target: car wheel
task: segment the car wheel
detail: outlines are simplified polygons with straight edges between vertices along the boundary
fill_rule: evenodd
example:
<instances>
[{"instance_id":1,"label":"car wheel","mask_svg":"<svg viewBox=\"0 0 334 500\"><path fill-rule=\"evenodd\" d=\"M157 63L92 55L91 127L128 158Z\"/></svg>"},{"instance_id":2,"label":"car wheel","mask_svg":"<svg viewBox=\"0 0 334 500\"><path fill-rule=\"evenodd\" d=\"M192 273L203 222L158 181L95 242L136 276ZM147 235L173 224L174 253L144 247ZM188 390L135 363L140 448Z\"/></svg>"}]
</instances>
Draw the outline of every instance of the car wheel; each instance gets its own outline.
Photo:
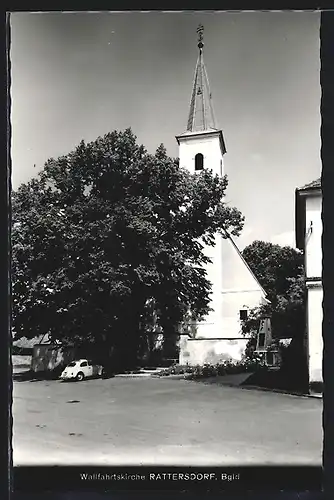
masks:
<instances>
[{"instance_id":1,"label":"car wheel","mask_svg":"<svg viewBox=\"0 0 334 500\"><path fill-rule=\"evenodd\" d=\"M101 372L100 374L101 378L105 378L106 374L104 368L103 369L102 367Z\"/></svg>"},{"instance_id":2,"label":"car wheel","mask_svg":"<svg viewBox=\"0 0 334 500\"><path fill-rule=\"evenodd\" d=\"M79 372L76 377L77 382L78 381L82 381L84 378L84 374L81 372Z\"/></svg>"}]
</instances>

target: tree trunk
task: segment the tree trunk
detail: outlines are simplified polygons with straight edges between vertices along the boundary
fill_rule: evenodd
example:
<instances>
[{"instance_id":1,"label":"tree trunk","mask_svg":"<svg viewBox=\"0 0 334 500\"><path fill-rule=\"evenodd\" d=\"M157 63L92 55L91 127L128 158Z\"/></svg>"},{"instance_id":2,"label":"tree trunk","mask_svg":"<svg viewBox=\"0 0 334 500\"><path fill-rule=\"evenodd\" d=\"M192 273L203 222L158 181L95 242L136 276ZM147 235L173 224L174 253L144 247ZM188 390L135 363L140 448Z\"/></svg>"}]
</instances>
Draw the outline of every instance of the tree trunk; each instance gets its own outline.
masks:
<instances>
[{"instance_id":1,"label":"tree trunk","mask_svg":"<svg viewBox=\"0 0 334 500\"><path fill-rule=\"evenodd\" d=\"M143 305L142 301L136 301L134 300L130 303L129 312L126 316L124 315L120 323L120 331L117 336L120 341L118 345L119 349L119 353L120 369L125 370L130 370L136 368L138 365L138 360L141 338L141 317L144 305Z\"/></svg>"},{"instance_id":2,"label":"tree trunk","mask_svg":"<svg viewBox=\"0 0 334 500\"><path fill-rule=\"evenodd\" d=\"M176 357L178 335L176 331L176 326L168 318L164 321L162 326L163 328L163 344L162 353L163 359L171 359Z\"/></svg>"}]
</instances>

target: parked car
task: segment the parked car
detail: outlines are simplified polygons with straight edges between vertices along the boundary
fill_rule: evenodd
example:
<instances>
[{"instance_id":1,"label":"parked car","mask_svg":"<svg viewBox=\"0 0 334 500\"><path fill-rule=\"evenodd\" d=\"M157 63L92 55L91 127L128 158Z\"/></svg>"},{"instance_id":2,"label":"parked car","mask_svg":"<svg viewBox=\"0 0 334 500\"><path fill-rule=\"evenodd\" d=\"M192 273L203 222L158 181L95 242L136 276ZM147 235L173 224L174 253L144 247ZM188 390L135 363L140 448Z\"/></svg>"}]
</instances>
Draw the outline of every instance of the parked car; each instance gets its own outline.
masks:
<instances>
[{"instance_id":1,"label":"parked car","mask_svg":"<svg viewBox=\"0 0 334 500\"><path fill-rule=\"evenodd\" d=\"M68 364L59 377L63 380L72 380L81 381L85 378L100 377L104 377L104 369L101 365L95 364L90 360L84 359L78 359L80 360L75 360Z\"/></svg>"}]
</instances>

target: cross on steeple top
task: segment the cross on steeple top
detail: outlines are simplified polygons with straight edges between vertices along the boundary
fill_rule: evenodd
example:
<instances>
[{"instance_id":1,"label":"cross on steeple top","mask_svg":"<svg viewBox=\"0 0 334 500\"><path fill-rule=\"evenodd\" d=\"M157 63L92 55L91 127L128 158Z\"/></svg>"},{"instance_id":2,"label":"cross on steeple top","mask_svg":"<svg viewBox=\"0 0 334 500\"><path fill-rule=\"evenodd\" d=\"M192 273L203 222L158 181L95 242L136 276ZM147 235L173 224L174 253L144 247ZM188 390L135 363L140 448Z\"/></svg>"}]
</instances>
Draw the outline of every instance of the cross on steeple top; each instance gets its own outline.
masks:
<instances>
[{"instance_id":1,"label":"cross on steeple top","mask_svg":"<svg viewBox=\"0 0 334 500\"><path fill-rule=\"evenodd\" d=\"M197 29L198 37L198 48L201 50L203 47L204 46L203 41L203 36L204 28L202 24L200 24Z\"/></svg>"},{"instance_id":2,"label":"cross on steeple top","mask_svg":"<svg viewBox=\"0 0 334 500\"><path fill-rule=\"evenodd\" d=\"M212 97L207 74L203 58L203 46L204 48L203 37L204 28L201 23L197 28L199 53L196 66L193 86L188 119L187 128L187 132L197 132L211 130L216 130L215 120L212 103Z\"/></svg>"}]
</instances>

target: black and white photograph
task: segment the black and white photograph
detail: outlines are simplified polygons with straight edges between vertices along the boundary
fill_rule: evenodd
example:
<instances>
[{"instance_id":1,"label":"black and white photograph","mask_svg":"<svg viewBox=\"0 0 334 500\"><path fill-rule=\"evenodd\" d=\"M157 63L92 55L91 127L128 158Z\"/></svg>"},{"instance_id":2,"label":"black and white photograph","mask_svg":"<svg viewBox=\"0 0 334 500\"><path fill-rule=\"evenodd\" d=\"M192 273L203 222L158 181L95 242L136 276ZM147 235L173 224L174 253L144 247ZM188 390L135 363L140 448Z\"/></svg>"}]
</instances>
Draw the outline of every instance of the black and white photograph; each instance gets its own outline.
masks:
<instances>
[{"instance_id":1,"label":"black and white photograph","mask_svg":"<svg viewBox=\"0 0 334 500\"><path fill-rule=\"evenodd\" d=\"M321 466L323 441L322 306L322 212L320 113L320 12L149 12L15 12L10 14L10 99L12 339L12 466L177 466L198 467L263 466Z\"/></svg>"}]
</instances>

